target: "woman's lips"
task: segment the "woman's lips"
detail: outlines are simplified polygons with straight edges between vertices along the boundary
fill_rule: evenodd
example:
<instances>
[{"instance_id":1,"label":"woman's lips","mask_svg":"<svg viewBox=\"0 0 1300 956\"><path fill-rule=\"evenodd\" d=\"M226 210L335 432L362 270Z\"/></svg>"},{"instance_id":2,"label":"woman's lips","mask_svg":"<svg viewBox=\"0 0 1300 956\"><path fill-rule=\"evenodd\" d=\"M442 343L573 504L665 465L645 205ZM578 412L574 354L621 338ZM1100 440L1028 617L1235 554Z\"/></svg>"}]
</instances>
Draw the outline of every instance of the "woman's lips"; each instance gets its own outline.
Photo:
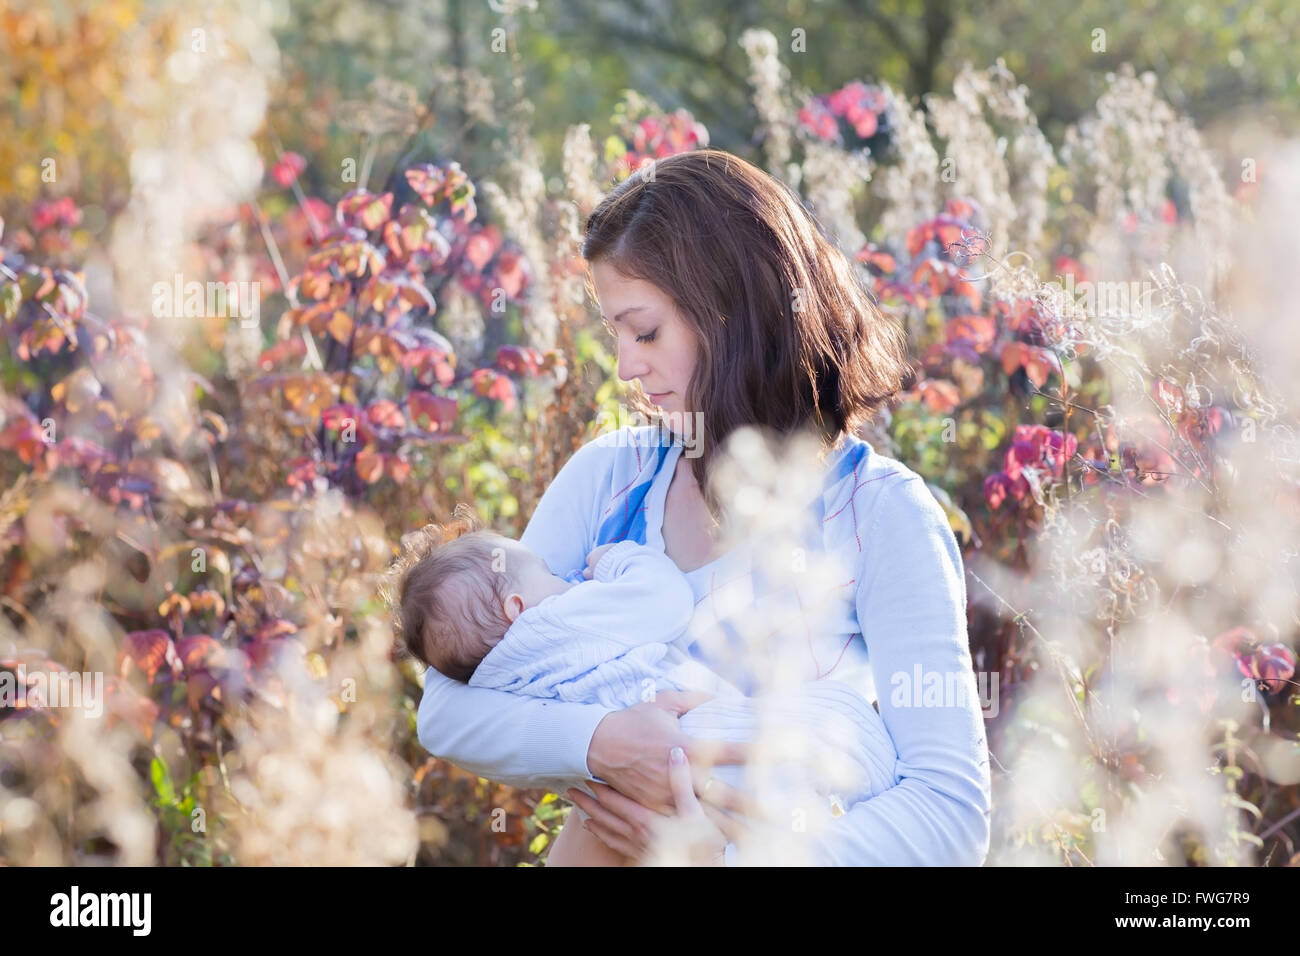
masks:
<instances>
[{"instance_id":1,"label":"woman's lips","mask_svg":"<svg viewBox=\"0 0 1300 956\"><path fill-rule=\"evenodd\" d=\"M646 395L652 400L659 401L672 393L670 392L665 392L655 393L651 392Z\"/></svg>"}]
</instances>

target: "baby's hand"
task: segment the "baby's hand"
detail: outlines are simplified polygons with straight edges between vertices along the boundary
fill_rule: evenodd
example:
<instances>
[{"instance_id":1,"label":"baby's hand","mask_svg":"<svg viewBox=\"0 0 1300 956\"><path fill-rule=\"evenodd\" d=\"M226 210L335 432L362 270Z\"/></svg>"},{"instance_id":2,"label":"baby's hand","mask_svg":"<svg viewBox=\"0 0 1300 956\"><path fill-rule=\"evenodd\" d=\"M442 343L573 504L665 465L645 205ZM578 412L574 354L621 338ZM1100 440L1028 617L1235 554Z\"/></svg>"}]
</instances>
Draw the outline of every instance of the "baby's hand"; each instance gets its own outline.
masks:
<instances>
[{"instance_id":1,"label":"baby's hand","mask_svg":"<svg viewBox=\"0 0 1300 956\"><path fill-rule=\"evenodd\" d=\"M593 576L595 568L605 553L614 546L614 542L606 545L599 546L591 551L587 558L587 565L584 571L584 578L591 579Z\"/></svg>"}]
</instances>

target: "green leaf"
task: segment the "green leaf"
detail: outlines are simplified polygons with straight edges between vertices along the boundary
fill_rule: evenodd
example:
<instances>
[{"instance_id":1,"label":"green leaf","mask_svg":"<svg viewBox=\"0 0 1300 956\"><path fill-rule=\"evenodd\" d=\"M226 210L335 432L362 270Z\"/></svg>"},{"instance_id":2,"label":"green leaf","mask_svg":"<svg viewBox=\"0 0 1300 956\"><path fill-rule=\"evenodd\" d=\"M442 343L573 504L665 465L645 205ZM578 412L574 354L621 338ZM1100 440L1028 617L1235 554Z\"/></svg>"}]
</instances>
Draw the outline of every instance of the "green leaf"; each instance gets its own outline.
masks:
<instances>
[{"instance_id":1,"label":"green leaf","mask_svg":"<svg viewBox=\"0 0 1300 956\"><path fill-rule=\"evenodd\" d=\"M534 855L539 855L549 842L549 836L545 833L539 833L530 843L529 848L529 852Z\"/></svg>"},{"instance_id":2,"label":"green leaf","mask_svg":"<svg viewBox=\"0 0 1300 956\"><path fill-rule=\"evenodd\" d=\"M626 144L616 135L610 135L606 140L604 145L605 163L611 163L622 157L627 150Z\"/></svg>"},{"instance_id":3,"label":"green leaf","mask_svg":"<svg viewBox=\"0 0 1300 956\"><path fill-rule=\"evenodd\" d=\"M150 766L151 779L159 798L160 805L173 805L176 801L176 795L169 770L163 759L154 756Z\"/></svg>"},{"instance_id":4,"label":"green leaf","mask_svg":"<svg viewBox=\"0 0 1300 956\"><path fill-rule=\"evenodd\" d=\"M13 319L17 313L22 301L22 293L17 281L0 286L0 311L6 321Z\"/></svg>"}]
</instances>

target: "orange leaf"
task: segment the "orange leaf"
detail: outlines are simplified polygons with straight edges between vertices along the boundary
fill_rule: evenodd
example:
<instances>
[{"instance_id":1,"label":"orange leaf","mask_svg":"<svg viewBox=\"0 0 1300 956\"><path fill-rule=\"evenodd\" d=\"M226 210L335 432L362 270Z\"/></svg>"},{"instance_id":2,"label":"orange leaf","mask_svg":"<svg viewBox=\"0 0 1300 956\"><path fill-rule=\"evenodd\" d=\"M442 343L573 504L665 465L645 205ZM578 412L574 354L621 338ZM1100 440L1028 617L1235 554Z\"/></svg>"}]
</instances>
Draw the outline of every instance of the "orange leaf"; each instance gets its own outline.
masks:
<instances>
[{"instance_id":1,"label":"orange leaf","mask_svg":"<svg viewBox=\"0 0 1300 956\"><path fill-rule=\"evenodd\" d=\"M333 338L342 344L346 344L352 333L353 325L351 317L342 310L336 310L328 321L327 330Z\"/></svg>"},{"instance_id":2,"label":"orange leaf","mask_svg":"<svg viewBox=\"0 0 1300 956\"><path fill-rule=\"evenodd\" d=\"M165 631L157 629L127 633L125 640L124 657L120 665L125 666L127 657L134 662L145 674L150 683L165 663L179 663L171 637Z\"/></svg>"},{"instance_id":3,"label":"orange leaf","mask_svg":"<svg viewBox=\"0 0 1300 956\"><path fill-rule=\"evenodd\" d=\"M411 464L408 459L395 454L387 456L387 471L390 476L396 483L401 484L408 477L411 470Z\"/></svg>"},{"instance_id":4,"label":"orange leaf","mask_svg":"<svg viewBox=\"0 0 1300 956\"><path fill-rule=\"evenodd\" d=\"M374 484L382 477L384 466L383 455L369 445L358 453L355 460L355 464L358 475L369 484Z\"/></svg>"}]
</instances>

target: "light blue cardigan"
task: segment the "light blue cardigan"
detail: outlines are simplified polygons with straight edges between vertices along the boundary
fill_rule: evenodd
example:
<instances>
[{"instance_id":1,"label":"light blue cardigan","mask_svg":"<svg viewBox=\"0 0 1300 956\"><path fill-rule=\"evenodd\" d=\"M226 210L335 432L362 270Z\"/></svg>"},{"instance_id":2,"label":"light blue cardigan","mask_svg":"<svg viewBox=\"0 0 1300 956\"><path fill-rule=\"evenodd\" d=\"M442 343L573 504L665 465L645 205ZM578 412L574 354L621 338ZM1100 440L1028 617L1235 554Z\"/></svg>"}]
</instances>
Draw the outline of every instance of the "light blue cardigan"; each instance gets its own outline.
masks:
<instances>
[{"instance_id":1,"label":"light blue cardigan","mask_svg":"<svg viewBox=\"0 0 1300 956\"><path fill-rule=\"evenodd\" d=\"M987 854L990 836L990 782L987 743L968 645L965 580L959 549L944 513L919 476L897 461L877 454L867 442L850 435L827 459L822 495L809 505L810 546L830 555L853 574L847 581L824 580L815 619L800 631L808 670L802 677L845 680L874 700L898 751L898 785L851 808L817 837L812 859L823 865L980 865ZM579 781L594 779L585 762L591 738L609 707L538 699L464 685L428 669L418 715L418 737L427 750L474 773L510 785L562 792ZM663 550L662 521L667 489L684 446L653 426L626 427L588 442L569 459L544 494L520 540L561 576L579 573L591 548L627 539ZM725 652L732 609L751 608L790 588L792 573L770 581L743 548L685 574L698 601L690 652L741 687L757 687L755 671Z\"/></svg>"}]
</instances>

